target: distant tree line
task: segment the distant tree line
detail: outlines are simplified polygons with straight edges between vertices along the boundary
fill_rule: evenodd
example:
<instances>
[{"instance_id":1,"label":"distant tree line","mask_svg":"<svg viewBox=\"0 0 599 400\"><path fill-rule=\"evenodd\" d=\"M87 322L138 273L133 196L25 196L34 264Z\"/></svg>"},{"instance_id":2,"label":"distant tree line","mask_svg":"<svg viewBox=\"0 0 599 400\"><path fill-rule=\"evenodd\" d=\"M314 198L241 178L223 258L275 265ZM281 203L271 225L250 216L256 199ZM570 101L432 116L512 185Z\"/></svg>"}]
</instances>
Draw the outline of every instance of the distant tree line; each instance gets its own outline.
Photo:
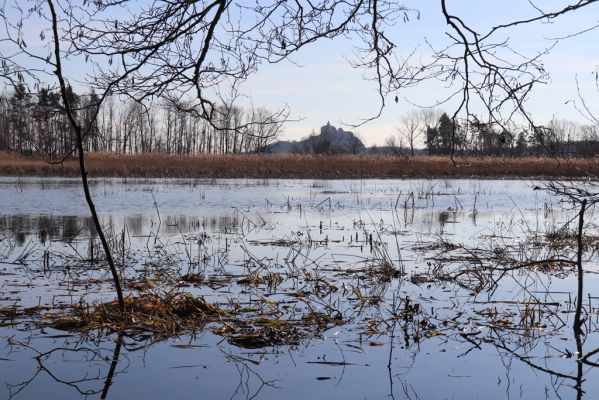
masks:
<instances>
[{"instance_id":1,"label":"distant tree line","mask_svg":"<svg viewBox=\"0 0 599 400\"><path fill-rule=\"evenodd\" d=\"M93 118L99 99L93 91L84 95L77 94L69 87L69 97L76 116L88 134L85 140L85 150L129 154L152 153L179 154L214 153L218 154L259 152L276 139L285 116L263 108L249 109L223 104L216 107L213 118L209 121L197 114L185 103L123 101L116 98L110 98L102 103L97 119ZM0 151L14 151L22 153L58 157L70 154L74 148L74 137L59 92L43 88L33 95L24 84L18 84L10 93L0 95Z\"/></svg>"},{"instance_id":2,"label":"distant tree line","mask_svg":"<svg viewBox=\"0 0 599 400\"><path fill-rule=\"evenodd\" d=\"M455 122L445 113L440 114L430 110L417 110L409 113L401 119L397 134L386 139L386 145L391 147L396 154L414 154L415 143L419 140L424 144L427 154L432 155L518 156L555 155L580 156L591 156L599 154L599 127L595 125L585 125L570 121L554 118L545 126L535 128L529 131L502 126L496 123L482 122L474 116L468 121Z\"/></svg>"},{"instance_id":3,"label":"distant tree line","mask_svg":"<svg viewBox=\"0 0 599 400\"><path fill-rule=\"evenodd\" d=\"M84 150L127 154L158 153L180 155L204 153L221 154L233 154L262 152L277 139L285 115L263 108L245 109L235 105L222 104L216 107L213 118L209 120L198 114L187 104L162 101L146 102L109 98L102 103L97 118L93 119L99 99L93 91L83 95L75 93L69 86L68 96L78 118L87 133ZM599 130L597 125L586 125L554 118L545 126L526 131L481 121L474 116L468 121L455 122L447 114L431 110L411 111L402 118L396 134L387 138L386 145L396 154L414 154L417 147L423 144L427 155L527 156L552 154L557 155L586 156L599 154ZM43 88L32 94L24 84L17 84L11 92L0 95L0 151L12 151L55 158L71 154L75 145L74 136L58 91ZM313 132L296 151L327 154L340 152L357 154L364 150L358 136L352 136L354 143L346 143L341 150L325 135L317 135Z\"/></svg>"}]
</instances>

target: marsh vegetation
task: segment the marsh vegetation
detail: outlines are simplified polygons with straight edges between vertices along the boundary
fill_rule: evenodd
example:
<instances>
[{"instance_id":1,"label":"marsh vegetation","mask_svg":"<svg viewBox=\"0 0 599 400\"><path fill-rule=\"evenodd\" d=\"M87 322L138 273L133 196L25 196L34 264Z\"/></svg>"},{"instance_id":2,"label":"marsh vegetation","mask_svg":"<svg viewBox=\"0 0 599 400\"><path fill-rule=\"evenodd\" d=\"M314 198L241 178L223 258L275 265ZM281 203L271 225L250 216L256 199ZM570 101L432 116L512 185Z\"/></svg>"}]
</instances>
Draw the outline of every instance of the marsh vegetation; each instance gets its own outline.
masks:
<instances>
[{"instance_id":1,"label":"marsh vegetation","mask_svg":"<svg viewBox=\"0 0 599 400\"><path fill-rule=\"evenodd\" d=\"M573 178L582 179L599 174L599 164L596 158L570 157L559 158L543 157L457 157L453 159L441 156L413 157L382 155L321 155L299 154L204 154L184 156L174 156L160 153L133 155L123 155L104 153L90 153L86 155L88 172L91 177L148 178L189 178L193 179L224 178L281 179L295 178L304 179L322 179L441 178L499 178L503 179L524 178L546 179ZM79 176L80 172L76 159L66 159L60 164L51 164L41 157L28 157L12 153L0 153L0 175L5 176Z\"/></svg>"},{"instance_id":2,"label":"marsh vegetation","mask_svg":"<svg viewBox=\"0 0 599 400\"><path fill-rule=\"evenodd\" d=\"M0 363L4 379L3 398L29 398L49 393L63 398L100 397L193 398L199 393L212 398L305 398L327 392L331 398L350 398L358 392L365 397L421 398L474 397L484 389L490 398L580 398L596 390L597 333L596 266L599 236L591 203L585 213L582 236L578 235L580 203L537 188L549 186L544 182L477 180L211 180L97 179L90 182L125 292L125 313L119 312L114 286L77 181L63 178L3 178L0 184L3 212L0 218L0 272L4 281L0 298ZM578 254L585 272L583 297L578 295Z\"/></svg>"}]
</instances>

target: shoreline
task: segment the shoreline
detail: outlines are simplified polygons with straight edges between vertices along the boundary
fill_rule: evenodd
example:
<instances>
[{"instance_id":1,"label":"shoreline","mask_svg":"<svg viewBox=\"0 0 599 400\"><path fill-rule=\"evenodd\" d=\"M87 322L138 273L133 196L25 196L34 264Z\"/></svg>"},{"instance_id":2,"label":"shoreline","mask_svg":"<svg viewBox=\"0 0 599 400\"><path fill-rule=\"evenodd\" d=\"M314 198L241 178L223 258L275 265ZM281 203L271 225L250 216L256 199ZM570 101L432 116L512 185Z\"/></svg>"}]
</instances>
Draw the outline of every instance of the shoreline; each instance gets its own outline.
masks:
<instances>
[{"instance_id":1,"label":"shoreline","mask_svg":"<svg viewBox=\"0 0 599 400\"><path fill-rule=\"evenodd\" d=\"M533 157L517 158L489 157L458 157L454 158L433 156L404 157L371 155L360 156L350 155L298 155L292 154L212 155L174 156L158 154L120 155L101 153L87 153L88 178L150 178L221 179L236 178L259 179L485 179L581 179L599 176L599 159ZM28 157L12 153L0 153L0 176L11 177L79 177L78 161L70 159L61 164L52 164L42 158Z\"/></svg>"}]
</instances>

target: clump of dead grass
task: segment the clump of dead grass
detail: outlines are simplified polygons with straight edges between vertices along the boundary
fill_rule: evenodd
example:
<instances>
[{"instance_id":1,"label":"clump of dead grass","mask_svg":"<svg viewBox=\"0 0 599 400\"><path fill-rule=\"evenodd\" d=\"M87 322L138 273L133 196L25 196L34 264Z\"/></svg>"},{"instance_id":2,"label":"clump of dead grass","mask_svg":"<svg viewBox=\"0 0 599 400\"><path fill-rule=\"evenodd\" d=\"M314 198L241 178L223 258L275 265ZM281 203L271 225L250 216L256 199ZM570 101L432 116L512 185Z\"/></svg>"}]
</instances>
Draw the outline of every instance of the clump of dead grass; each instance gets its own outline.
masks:
<instances>
[{"instance_id":1,"label":"clump of dead grass","mask_svg":"<svg viewBox=\"0 0 599 400\"><path fill-rule=\"evenodd\" d=\"M268 320L264 321L259 319L253 325L249 325L242 329L238 328L234 330L226 335L228 342L239 347L251 349L261 348L270 346L293 345L298 345L305 335L298 327L291 324L287 321L275 320Z\"/></svg>"},{"instance_id":2,"label":"clump of dead grass","mask_svg":"<svg viewBox=\"0 0 599 400\"><path fill-rule=\"evenodd\" d=\"M120 311L117 300L91 306L85 305L75 305L65 314L50 315L51 322L47 325L56 329L68 331L109 330L133 334L139 332L151 332L160 335L175 335L187 331L194 331L202 328L208 323L221 319L229 314L225 309L207 303L203 297L184 292L171 293L161 296L147 291L137 296L126 296L125 301L125 312Z\"/></svg>"},{"instance_id":3,"label":"clump of dead grass","mask_svg":"<svg viewBox=\"0 0 599 400\"><path fill-rule=\"evenodd\" d=\"M175 291L160 295L143 289L140 294L125 296L125 312L120 311L117 300L91 305L78 304L55 309L48 307L35 308L30 311L13 308L0 308L0 314L10 320L27 315L36 325L69 332L73 334L96 332L117 332L137 341L159 341L185 334L193 334L208 328L215 334L225 337L230 344L245 348L257 348L286 345L298 345L301 340L319 335L321 331L346 322L340 314L330 315L325 313L310 311L301 318L287 319L281 312L273 312L273 317L266 317L264 313L256 316L260 305L243 308L237 304L232 303L225 307L208 303L204 297L185 292Z\"/></svg>"},{"instance_id":4,"label":"clump of dead grass","mask_svg":"<svg viewBox=\"0 0 599 400\"><path fill-rule=\"evenodd\" d=\"M545 238L549 247L556 249L576 249L578 237L577 232L571 229L560 229L558 230L551 230L545 233ZM599 236L593 235L585 235L582 239L583 246L587 249L596 251L599 250Z\"/></svg>"}]
</instances>

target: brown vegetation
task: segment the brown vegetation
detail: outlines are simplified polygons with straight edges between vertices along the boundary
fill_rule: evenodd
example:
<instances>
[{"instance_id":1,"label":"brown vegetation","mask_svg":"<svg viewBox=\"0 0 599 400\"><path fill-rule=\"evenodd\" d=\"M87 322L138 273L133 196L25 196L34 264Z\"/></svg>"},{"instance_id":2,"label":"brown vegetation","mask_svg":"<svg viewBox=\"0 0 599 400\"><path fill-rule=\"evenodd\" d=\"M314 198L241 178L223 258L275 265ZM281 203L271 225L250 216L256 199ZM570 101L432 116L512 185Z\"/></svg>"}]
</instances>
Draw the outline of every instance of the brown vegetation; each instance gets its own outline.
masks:
<instances>
[{"instance_id":1,"label":"brown vegetation","mask_svg":"<svg viewBox=\"0 0 599 400\"><path fill-rule=\"evenodd\" d=\"M192 331L203 328L206 323L219 319L227 314L226 310L207 303L203 297L196 297L188 293L176 292L161 296L148 292L146 292L139 296L129 296L125 298L125 312L121 311L117 300L93 306L73 306L69 313L63 316L59 314L55 315L50 314L45 317L49 320L55 319L48 325L58 330L73 331L84 331L98 329L107 329L122 332L127 331L131 334L142 332L153 332L157 334L170 335L176 334L184 330Z\"/></svg>"},{"instance_id":2,"label":"brown vegetation","mask_svg":"<svg viewBox=\"0 0 599 400\"><path fill-rule=\"evenodd\" d=\"M263 300L257 298L253 300L250 307L243 307L238 303L230 302L226 308L208 303L203 297L175 290L165 293L159 294L144 290L139 294L124 297L124 310L121 310L118 300L90 305L86 304L73 304L56 307L42 306L20 309L15 306L7 308L0 308L0 326L15 326L17 320L27 320L39 326L75 333L106 332L116 332L133 340L144 341L150 339L154 342L174 337L183 334L192 334L204 330L209 323L214 334L226 337L229 342L239 347L252 348L280 345L297 344L304 338L316 337L322 331L347 322L339 314L335 315L312 311L307 311L301 318L280 319L284 314L272 306L265 312L260 306Z\"/></svg>"},{"instance_id":3,"label":"brown vegetation","mask_svg":"<svg viewBox=\"0 0 599 400\"><path fill-rule=\"evenodd\" d=\"M418 157L331 155L226 155L171 156L158 154L142 155L116 155L104 153L89 153L88 170L91 177L222 178L300 178L323 179L354 178L458 178L481 177L516 177L579 178L599 175L599 160L576 158L504 158L496 157L476 158ZM77 160L70 159L61 164L52 164L40 158L33 158L11 153L0 153L0 175L9 176L79 176Z\"/></svg>"}]
</instances>

